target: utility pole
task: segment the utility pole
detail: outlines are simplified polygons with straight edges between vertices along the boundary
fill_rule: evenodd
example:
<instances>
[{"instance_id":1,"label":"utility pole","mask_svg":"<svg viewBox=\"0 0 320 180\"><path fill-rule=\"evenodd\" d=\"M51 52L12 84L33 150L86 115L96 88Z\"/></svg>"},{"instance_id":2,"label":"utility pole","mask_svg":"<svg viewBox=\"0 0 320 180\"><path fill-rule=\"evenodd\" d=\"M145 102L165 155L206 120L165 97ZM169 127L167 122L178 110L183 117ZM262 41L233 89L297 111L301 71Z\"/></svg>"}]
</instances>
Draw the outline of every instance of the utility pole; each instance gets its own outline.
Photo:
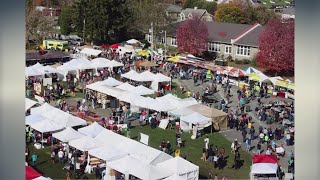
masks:
<instances>
[{"instance_id":1,"label":"utility pole","mask_svg":"<svg viewBox=\"0 0 320 180\"><path fill-rule=\"evenodd\" d=\"M166 32L166 31L165 29L164 33L165 39L165 46L164 55L166 61L166 57L167 45Z\"/></svg>"},{"instance_id":2,"label":"utility pole","mask_svg":"<svg viewBox=\"0 0 320 180\"><path fill-rule=\"evenodd\" d=\"M84 23L83 32L83 39L85 43L85 17L83 23Z\"/></svg>"},{"instance_id":3,"label":"utility pole","mask_svg":"<svg viewBox=\"0 0 320 180\"><path fill-rule=\"evenodd\" d=\"M151 47L152 51L154 47L154 42L153 29L153 22L151 22Z\"/></svg>"}]
</instances>

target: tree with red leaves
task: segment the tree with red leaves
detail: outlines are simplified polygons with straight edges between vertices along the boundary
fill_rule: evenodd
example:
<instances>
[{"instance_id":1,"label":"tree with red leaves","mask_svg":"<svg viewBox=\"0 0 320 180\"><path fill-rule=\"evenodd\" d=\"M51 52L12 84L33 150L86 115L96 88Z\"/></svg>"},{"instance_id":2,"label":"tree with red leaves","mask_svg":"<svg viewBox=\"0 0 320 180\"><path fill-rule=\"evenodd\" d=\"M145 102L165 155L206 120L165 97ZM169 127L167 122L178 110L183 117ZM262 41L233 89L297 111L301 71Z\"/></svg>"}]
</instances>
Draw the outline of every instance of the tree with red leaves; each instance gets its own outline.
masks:
<instances>
[{"instance_id":1,"label":"tree with red leaves","mask_svg":"<svg viewBox=\"0 0 320 180\"><path fill-rule=\"evenodd\" d=\"M208 29L206 24L201 20L197 17L192 17L194 18L185 21L179 26L176 33L177 35L177 44L179 52L184 53L192 54L194 55L198 55L207 50L208 34Z\"/></svg>"},{"instance_id":2,"label":"tree with red leaves","mask_svg":"<svg viewBox=\"0 0 320 180\"><path fill-rule=\"evenodd\" d=\"M294 20L290 20L283 22L281 19L275 18L269 21L265 29L262 33L259 40L259 48L260 50L257 55L257 65L270 71L281 74L294 74Z\"/></svg>"}]
</instances>

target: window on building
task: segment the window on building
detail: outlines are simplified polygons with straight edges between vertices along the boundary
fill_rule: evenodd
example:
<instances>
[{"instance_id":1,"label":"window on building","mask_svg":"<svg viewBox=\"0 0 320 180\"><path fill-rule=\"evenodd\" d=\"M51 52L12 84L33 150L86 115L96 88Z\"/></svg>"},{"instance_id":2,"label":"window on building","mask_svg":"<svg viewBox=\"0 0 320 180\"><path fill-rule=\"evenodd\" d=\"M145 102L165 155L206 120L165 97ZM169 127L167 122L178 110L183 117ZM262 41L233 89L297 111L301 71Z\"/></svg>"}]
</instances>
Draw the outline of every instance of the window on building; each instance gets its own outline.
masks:
<instances>
[{"instance_id":1,"label":"window on building","mask_svg":"<svg viewBox=\"0 0 320 180\"><path fill-rule=\"evenodd\" d=\"M177 45L176 38L175 37L171 37L171 44L172 46L176 46Z\"/></svg>"},{"instance_id":2,"label":"window on building","mask_svg":"<svg viewBox=\"0 0 320 180\"><path fill-rule=\"evenodd\" d=\"M250 47L246 46L237 46L237 50L236 53L237 55L246 56L250 56Z\"/></svg>"},{"instance_id":3,"label":"window on building","mask_svg":"<svg viewBox=\"0 0 320 180\"><path fill-rule=\"evenodd\" d=\"M184 21L185 20L185 16L182 12L180 15L181 19L181 21Z\"/></svg>"},{"instance_id":4,"label":"window on building","mask_svg":"<svg viewBox=\"0 0 320 180\"><path fill-rule=\"evenodd\" d=\"M208 51L216 52L220 52L220 43L208 43Z\"/></svg>"},{"instance_id":5,"label":"window on building","mask_svg":"<svg viewBox=\"0 0 320 180\"><path fill-rule=\"evenodd\" d=\"M231 54L232 50L232 46L230 46L226 45L225 48L225 54Z\"/></svg>"},{"instance_id":6,"label":"window on building","mask_svg":"<svg viewBox=\"0 0 320 180\"><path fill-rule=\"evenodd\" d=\"M162 37L161 39L161 43L164 44L166 43L165 38L166 37Z\"/></svg>"}]
</instances>

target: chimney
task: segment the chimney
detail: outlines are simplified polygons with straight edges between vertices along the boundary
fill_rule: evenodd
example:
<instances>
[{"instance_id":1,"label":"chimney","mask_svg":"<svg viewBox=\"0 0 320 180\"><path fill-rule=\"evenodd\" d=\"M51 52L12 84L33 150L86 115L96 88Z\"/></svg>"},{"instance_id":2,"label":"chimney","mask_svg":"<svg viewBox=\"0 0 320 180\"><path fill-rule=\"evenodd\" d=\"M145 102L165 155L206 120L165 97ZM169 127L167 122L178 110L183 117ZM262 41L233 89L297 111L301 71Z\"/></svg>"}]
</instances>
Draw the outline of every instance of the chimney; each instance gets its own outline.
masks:
<instances>
[{"instance_id":1,"label":"chimney","mask_svg":"<svg viewBox=\"0 0 320 180\"><path fill-rule=\"evenodd\" d=\"M194 10L197 10L197 7L194 7Z\"/></svg>"}]
</instances>

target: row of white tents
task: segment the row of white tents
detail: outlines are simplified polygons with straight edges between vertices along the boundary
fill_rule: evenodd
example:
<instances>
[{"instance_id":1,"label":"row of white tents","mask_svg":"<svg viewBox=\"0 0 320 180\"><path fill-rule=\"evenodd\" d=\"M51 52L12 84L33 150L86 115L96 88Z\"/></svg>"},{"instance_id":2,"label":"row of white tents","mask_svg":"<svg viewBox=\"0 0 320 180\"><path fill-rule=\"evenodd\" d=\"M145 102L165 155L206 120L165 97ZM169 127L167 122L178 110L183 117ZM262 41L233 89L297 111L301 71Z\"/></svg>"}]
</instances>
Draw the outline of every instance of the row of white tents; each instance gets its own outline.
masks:
<instances>
[{"instance_id":1,"label":"row of white tents","mask_svg":"<svg viewBox=\"0 0 320 180\"><path fill-rule=\"evenodd\" d=\"M51 66L44 66L38 63L32 66L26 67L25 72L26 77L33 76L42 76L46 74L57 73L62 75L66 75L68 72L72 72L82 70L92 69L95 70L103 68L107 68L120 67L125 65L115 60L109 60L105 58L96 58L92 60L91 61L85 58L78 58L76 59L72 59L71 61L67 62L62 65L55 68Z\"/></svg>"},{"instance_id":2,"label":"row of white tents","mask_svg":"<svg viewBox=\"0 0 320 180\"><path fill-rule=\"evenodd\" d=\"M104 128L96 122L88 126L83 127L76 131L71 127L86 125L85 121L53 107L45 103L39 107L31 108L31 115L26 117L26 124L41 132L54 132L53 137L81 151L88 151L88 154L105 161L107 169L110 168L125 174L127 179L129 174L137 177L141 179L162 179L166 178L171 179L198 179L199 167L179 157L173 157L163 152L113 132ZM46 125L40 127L39 123ZM87 157L90 163L90 156ZM110 176L108 172L106 176Z\"/></svg>"}]
</instances>

